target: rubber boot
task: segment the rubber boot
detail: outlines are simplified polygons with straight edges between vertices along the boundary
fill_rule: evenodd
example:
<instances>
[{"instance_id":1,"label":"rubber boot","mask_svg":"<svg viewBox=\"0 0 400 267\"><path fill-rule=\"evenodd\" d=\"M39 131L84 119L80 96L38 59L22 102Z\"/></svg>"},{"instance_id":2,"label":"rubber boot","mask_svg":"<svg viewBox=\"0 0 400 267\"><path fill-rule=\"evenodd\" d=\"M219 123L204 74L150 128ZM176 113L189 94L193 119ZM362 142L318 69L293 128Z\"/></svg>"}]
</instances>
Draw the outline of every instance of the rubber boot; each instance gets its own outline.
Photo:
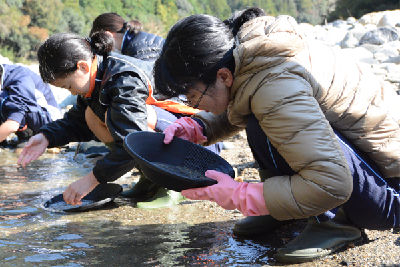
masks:
<instances>
[{"instance_id":1,"label":"rubber boot","mask_svg":"<svg viewBox=\"0 0 400 267\"><path fill-rule=\"evenodd\" d=\"M112 150L115 144L115 142L114 141L110 142L104 143L106 147L107 147L111 150Z\"/></svg>"},{"instance_id":2,"label":"rubber boot","mask_svg":"<svg viewBox=\"0 0 400 267\"><path fill-rule=\"evenodd\" d=\"M138 202L137 205L138 208L149 209L159 208L166 207L174 206L178 204L182 201L186 199L186 198L182 196L180 192L172 191L174 190L168 190L164 188L160 188L157 193L156 195L155 195L150 199L144 202Z\"/></svg>"},{"instance_id":3,"label":"rubber boot","mask_svg":"<svg viewBox=\"0 0 400 267\"><path fill-rule=\"evenodd\" d=\"M261 216L253 216L247 217L237 222L232 230L233 234L239 236L249 236L269 233L273 231L282 226L292 223L294 220L279 221L275 219L270 215L265 215ZM269 171L265 169L266 170L259 170L259 175L262 182L271 177L272 176Z\"/></svg>"},{"instance_id":4,"label":"rubber boot","mask_svg":"<svg viewBox=\"0 0 400 267\"><path fill-rule=\"evenodd\" d=\"M121 196L127 198L135 198L141 200L146 200L152 198L157 192L161 187L147 178L143 173L139 167L136 168L139 170L140 176L139 181L136 183L132 183L132 188L121 193Z\"/></svg>"},{"instance_id":5,"label":"rubber boot","mask_svg":"<svg viewBox=\"0 0 400 267\"><path fill-rule=\"evenodd\" d=\"M290 220L280 221L275 219L270 215L264 215L262 216L253 216L247 217L237 222L232 230L233 234L239 236L248 236L264 234L270 233L278 228L291 223L295 220Z\"/></svg>"},{"instance_id":6,"label":"rubber boot","mask_svg":"<svg viewBox=\"0 0 400 267\"><path fill-rule=\"evenodd\" d=\"M289 243L282 248L278 249L276 254L274 255L274 259L278 261L294 263L311 261L327 255L335 251L351 242L356 242L362 239L360 229L356 227L350 222L348 220L342 208L340 208L337 213L334 219L325 222L319 223L315 217L310 217L304 230L295 238Z\"/></svg>"}]
</instances>

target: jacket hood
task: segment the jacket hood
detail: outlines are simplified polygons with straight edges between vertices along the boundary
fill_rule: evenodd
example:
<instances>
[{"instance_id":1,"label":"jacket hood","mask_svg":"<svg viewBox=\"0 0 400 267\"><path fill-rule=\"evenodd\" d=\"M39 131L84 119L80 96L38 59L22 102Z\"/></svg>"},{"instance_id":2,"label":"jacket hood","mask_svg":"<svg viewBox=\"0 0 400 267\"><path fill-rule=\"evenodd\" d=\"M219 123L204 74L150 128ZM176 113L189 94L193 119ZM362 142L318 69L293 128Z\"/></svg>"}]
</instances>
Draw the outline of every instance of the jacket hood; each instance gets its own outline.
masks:
<instances>
[{"instance_id":1,"label":"jacket hood","mask_svg":"<svg viewBox=\"0 0 400 267\"><path fill-rule=\"evenodd\" d=\"M241 28L236 37L236 47L233 52L236 67L234 75L235 79L231 89L231 106L243 105L246 103L238 103L242 99L249 99L241 95L245 93L242 89L253 79L263 79L256 82L261 85L262 81L269 78L264 76L259 77L255 74L268 69L271 69L269 77L273 78L274 74L272 69L298 54L305 49L305 45L304 40L305 36L301 29L293 18L289 16L280 16L276 17L266 16L262 16L251 20L245 23ZM251 92L247 89L245 94L253 94L255 91ZM253 90L257 90L257 87L253 87ZM238 109L243 110L243 106ZM246 108L250 112L249 107Z\"/></svg>"}]
</instances>

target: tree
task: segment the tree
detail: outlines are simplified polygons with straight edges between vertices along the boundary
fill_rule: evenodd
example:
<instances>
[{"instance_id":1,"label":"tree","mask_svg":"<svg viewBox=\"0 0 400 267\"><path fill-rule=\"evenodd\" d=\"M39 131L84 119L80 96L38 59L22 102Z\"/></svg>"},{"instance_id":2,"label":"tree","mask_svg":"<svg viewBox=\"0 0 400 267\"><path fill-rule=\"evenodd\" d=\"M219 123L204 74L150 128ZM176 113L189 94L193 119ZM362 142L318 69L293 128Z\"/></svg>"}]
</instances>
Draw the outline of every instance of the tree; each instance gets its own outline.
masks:
<instances>
[{"instance_id":1,"label":"tree","mask_svg":"<svg viewBox=\"0 0 400 267\"><path fill-rule=\"evenodd\" d=\"M400 5L400 0L384 0L386 1L378 0L337 0L335 10L329 14L329 20L335 20L339 18L345 18L352 17L359 18L365 14L372 12L377 11L391 10L398 9Z\"/></svg>"},{"instance_id":2,"label":"tree","mask_svg":"<svg viewBox=\"0 0 400 267\"><path fill-rule=\"evenodd\" d=\"M86 28L85 18L81 12L80 11L76 11L73 7L64 7L63 11L63 15L60 24L59 32L71 32L76 33L82 35L87 35L90 31L87 26Z\"/></svg>"},{"instance_id":3,"label":"tree","mask_svg":"<svg viewBox=\"0 0 400 267\"><path fill-rule=\"evenodd\" d=\"M60 0L26 0L23 5L22 9L23 15L29 15L31 20L29 26L33 26L48 29L50 34L57 32L59 28L62 17L63 5Z\"/></svg>"},{"instance_id":4,"label":"tree","mask_svg":"<svg viewBox=\"0 0 400 267\"><path fill-rule=\"evenodd\" d=\"M9 1L9 3L4 2L0 2L0 54L8 57L11 61L16 57L26 58L28 55L28 53L31 49L30 43L28 30L28 26L30 23L30 15L24 15L21 11L22 4L21 1Z\"/></svg>"},{"instance_id":5,"label":"tree","mask_svg":"<svg viewBox=\"0 0 400 267\"><path fill-rule=\"evenodd\" d=\"M164 25L165 29L169 29L179 18L177 11L177 7L174 2L173 0L158 0L156 6L156 14L161 20Z\"/></svg>"}]
</instances>

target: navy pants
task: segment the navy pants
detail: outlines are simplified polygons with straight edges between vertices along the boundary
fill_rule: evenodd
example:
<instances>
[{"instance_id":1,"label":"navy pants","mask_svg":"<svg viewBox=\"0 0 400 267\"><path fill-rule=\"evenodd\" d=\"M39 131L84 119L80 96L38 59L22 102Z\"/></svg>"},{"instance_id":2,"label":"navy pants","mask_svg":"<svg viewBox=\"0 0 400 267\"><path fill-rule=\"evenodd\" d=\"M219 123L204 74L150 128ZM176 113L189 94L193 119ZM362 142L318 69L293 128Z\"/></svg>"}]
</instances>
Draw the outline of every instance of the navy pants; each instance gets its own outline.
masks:
<instances>
[{"instance_id":1,"label":"navy pants","mask_svg":"<svg viewBox=\"0 0 400 267\"><path fill-rule=\"evenodd\" d=\"M155 106L152 107L156 110L157 120L156 125L154 130L157 132L162 132L171 124L176 120L184 116L183 114L175 113L170 112ZM219 155L222 149L222 142L218 142L218 143L208 146L204 147L215 153Z\"/></svg>"},{"instance_id":2,"label":"navy pants","mask_svg":"<svg viewBox=\"0 0 400 267\"><path fill-rule=\"evenodd\" d=\"M342 206L348 218L356 225L361 228L380 230L390 229L399 226L400 222L400 198L399 194L400 178L383 178L375 164L365 155L359 151L339 133L335 131L336 135L346 159L353 178L353 191L351 197ZM284 159L271 144L259 124L258 120L252 115L248 119L246 131L249 144L255 159L261 169L267 169L273 175L292 175L295 173ZM331 219L335 216L336 212L339 206L316 217L321 222Z\"/></svg>"}]
</instances>

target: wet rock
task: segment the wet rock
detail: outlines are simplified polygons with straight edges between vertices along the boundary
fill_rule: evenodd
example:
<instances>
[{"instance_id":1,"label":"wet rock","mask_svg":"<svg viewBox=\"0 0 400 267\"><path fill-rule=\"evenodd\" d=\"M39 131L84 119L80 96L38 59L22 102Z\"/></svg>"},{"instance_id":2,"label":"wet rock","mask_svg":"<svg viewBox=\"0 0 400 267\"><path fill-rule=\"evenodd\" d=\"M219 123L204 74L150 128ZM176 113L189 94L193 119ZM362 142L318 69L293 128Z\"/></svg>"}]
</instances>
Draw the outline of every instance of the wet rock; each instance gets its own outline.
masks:
<instances>
[{"instance_id":1,"label":"wet rock","mask_svg":"<svg viewBox=\"0 0 400 267\"><path fill-rule=\"evenodd\" d=\"M352 24L357 22L356 18L352 17L348 17L350 18L347 18L346 22L349 24Z\"/></svg>"},{"instance_id":2,"label":"wet rock","mask_svg":"<svg viewBox=\"0 0 400 267\"><path fill-rule=\"evenodd\" d=\"M359 45L367 43L377 45L381 45L388 42L399 40L400 35L400 31L394 27L390 27L386 26L388 27L381 27L375 30L370 31L365 34L361 39L359 43L361 44Z\"/></svg>"},{"instance_id":3,"label":"wet rock","mask_svg":"<svg viewBox=\"0 0 400 267\"><path fill-rule=\"evenodd\" d=\"M54 148L48 148L46 152L50 154L59 154L61 150L60 148L56 147Z\"/></svg>"},{"instance_id":4,"label":"wet rock","mask_svg":"<svg viewBox=\"0 0 400 267\"><path fill-rule=\"evenodd\" d=\"M384 12L382 17L377 25L379 27L384 27L386 26L395 27L397 23L400 23L400 11L398 10L394 10L392 11L386 11Z\"/></svg>"},{"instance_id":5,"label":"wet rock","mask_svg":"<svg viewBox=\"0 0 400 267\"><path fill-rule=\"evenodd\" d=\"M351 48L356 47L358 43L358 39L354 37L353 33L352 32L348 32L344 39L342 40L341 45L340 43L341 48Z\"/></svg>"},{"instance_id":6,"label":"wet rock","mask_svg":"<svg viewBox=\"0 0 400 267\"><path fill-rule=\"evenodd\" d=\"M377 25L383 16L383 13L381 12L373 12L363 15L359 20L358 18L358 22L365 25L366 24L372 24Z\"/></svg>"},{"instance_id":7,"label":"wet rock","mask_svg":"<svg viewBox=\"0 0 400 267\"><path fill-rule=\"evenodd\" d=\"M400 64L400 56L394 56L396 57L391 57L384 61L383 63L389 63Z\"/></svg>"},{"instance_id":8,"label":"wet rock","mask_svg":"<svg viewBox=\"0 0 400 267\"><path fill-rule=\"evenodd\" d=\"M80 144L78 153L89 154L93 154L106 153L110 151L110 150L104 143L95 141L91 141L89 142L83 142Z\"/></svg>"},{"instance_id":9,"label":"wet rock","mask_svg":"<svg viewBox=\"0 0 400 267\"><path fill-rule=\"evenodd\" d=\"M351 32L355 38L359 41L368 31L373 30L367 28L361 24L359 23L354 23L352 27L349 32Z\"/></svg>"}]
</instances>

